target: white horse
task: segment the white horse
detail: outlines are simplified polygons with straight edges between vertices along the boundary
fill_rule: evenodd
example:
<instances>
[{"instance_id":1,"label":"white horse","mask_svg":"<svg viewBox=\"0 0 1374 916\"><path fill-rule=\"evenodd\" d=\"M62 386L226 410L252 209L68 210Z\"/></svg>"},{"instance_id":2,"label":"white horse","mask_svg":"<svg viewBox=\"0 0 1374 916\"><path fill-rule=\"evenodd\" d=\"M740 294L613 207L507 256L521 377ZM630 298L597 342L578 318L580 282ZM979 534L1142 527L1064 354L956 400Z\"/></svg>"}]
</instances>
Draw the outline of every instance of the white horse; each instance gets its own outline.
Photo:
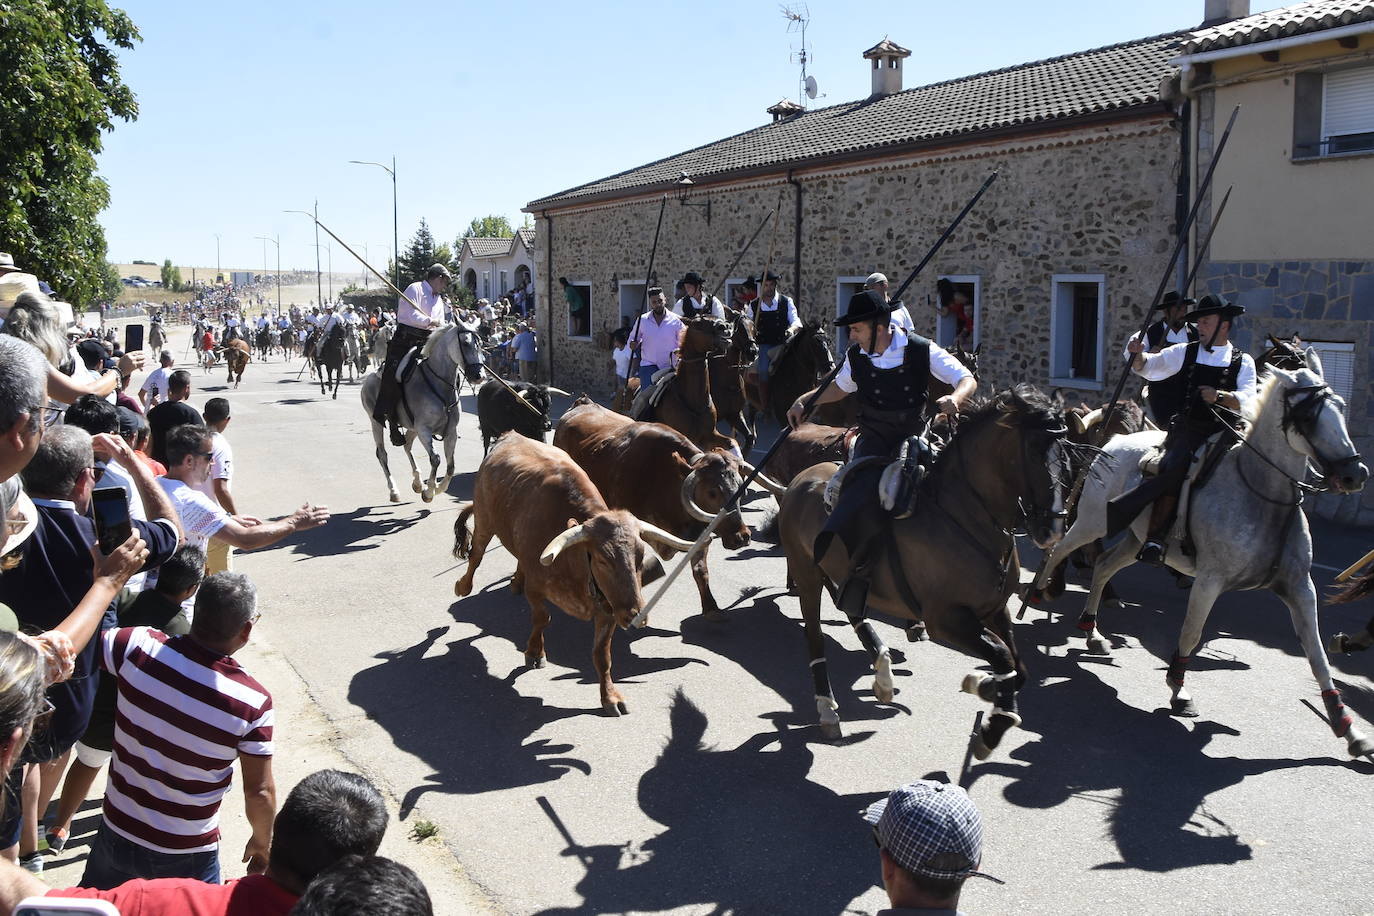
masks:
<instances>
[{"instance_id":1,"label":"white horse","mask_svg":"<svg viewBox=\"0 0 1374 916\"><path fill-rule=\"evenodd\" d=\"M1309 460L1317 466L1329 487L1345 494L1361 490L1369 474L1350 438L1342 412L1343 402L1323 380L1319 357L1308 348L1305 368L1291 372L1271 367L1246 418L1248 428L1241 443L1222 457L1210 479L1195 495L1189 514L1197 555L1189 557L1181 547L1184 512L1170 536L1166 563L1178 572L1193 577L1186 616L1167 675L1175 715L1198 715L1183 680L1190 657L1200 641L1212 605L1224 591L1267 588L1284 601L1318 684L1335 734L1346 739L1351 756L1374 755L1374 743L1355 727L1334 684L1318 632L1317 595L1311 578L1312 544L1298 483L1305 475ZM1075 524L1055 547L1034 586L1041 588L1061 559L1106 533L1106 502L1141 482L1140 460L1163 440L1163 432L1149 431L1113 438L1096 461L1084 487ZM1103 588L1115 573L1132 564L1147 532L1149 512L1143 512L1119 542L1098 560L1079 626L1088 639L1088 650L1104 654L1110 651L1096 624Z\"/></svg>"},{"instance_id":2,"label":"white horse","mask_svg":"<svg viewBox=\"0 0 1374 916\"><path fill-rule=\"evenodd\" d=\"M423 360L407 379L395 408L406 430L404 448L412 468L412 488L426 502L432 501L435 493L444 491L455 472L454 450L458 436L457 427L462 412L457 389L460 382L460 368L468 379L480 378L482 355L477 335L460 325L448 324L432 331L421 352ZM369 371L361 384L361 400L372 426L377 458L386 478L391 502L400 502L388 465L384 425L371 418L382 380L377 371ZM411 449L418 437L430 460L430 475L423 483ZM441 439L447 464L444 477L437 482L439 459L434 442Z\"/></svg>"},{"instance_id":3,"label":"white horse","mask_svg":"<svg viewBox=\"0 0 1374 916\"><path fill-rule=\"evenodd\" d=\"M358 363L360 354L359 329L352 326L346 326L344 330L344 356L349 375L349 381L352 382L358 369Z\"/></svg>"}]
</instances>

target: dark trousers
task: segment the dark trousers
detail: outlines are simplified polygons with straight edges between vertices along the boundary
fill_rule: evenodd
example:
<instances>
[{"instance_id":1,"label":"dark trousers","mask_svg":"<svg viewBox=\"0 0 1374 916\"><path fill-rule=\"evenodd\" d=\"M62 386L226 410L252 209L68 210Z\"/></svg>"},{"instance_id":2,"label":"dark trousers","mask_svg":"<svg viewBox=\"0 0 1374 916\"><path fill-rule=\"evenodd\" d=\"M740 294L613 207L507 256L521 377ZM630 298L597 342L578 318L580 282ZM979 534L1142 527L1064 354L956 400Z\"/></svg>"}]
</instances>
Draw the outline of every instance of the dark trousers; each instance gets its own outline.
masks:
<instances>
[{"instance_id":1,"label":"dark trousers","mask_svg":"<svg viewBox=\"0 0 1374 916\"><path fill-rule=\"evenodd\" d=\"M1165 441L1165 450L1156 476L1145 480L1136 487L1108 502L1108 537L1113 536L1128 527L1142 511L1159 499L1176 499L1187 476L1195 452L1208 438L1221 429L1214 423L1196 423L1180 415L1173 420ZM1166 518L1161 518L1148 534L1152 537L1165 535L1174 518L1172 511Z\"/></svg>"},{"instance_id":2,"label":"dark trousers","mask_svg":"<svg viewBox=\"0 0 1374 916\"><path fill-rule=\"evenodd\" d=\"M423 346L429 335L429 331L405 325L398 325L395 332L389 340L384 364L380 370L380 386L372 417L379 422L385 422L386 418L396 416L395 406L400 394L400 388L395 378L397 368L407 352L414 347Z\"/></svg>"},{"instance_id":3,"label":"dark trousers","mask_svg":"<svg viewBox=\"0 0 1374 916\"><path fill-rule=\"evenodd\" d=\"M186 878L219 885L221 876L217 850L176 854L157 851L133 842L114 832L103 821L93 845L80 886L104 890L112 889L134 879Z\"/></svg>"}]
</instances>

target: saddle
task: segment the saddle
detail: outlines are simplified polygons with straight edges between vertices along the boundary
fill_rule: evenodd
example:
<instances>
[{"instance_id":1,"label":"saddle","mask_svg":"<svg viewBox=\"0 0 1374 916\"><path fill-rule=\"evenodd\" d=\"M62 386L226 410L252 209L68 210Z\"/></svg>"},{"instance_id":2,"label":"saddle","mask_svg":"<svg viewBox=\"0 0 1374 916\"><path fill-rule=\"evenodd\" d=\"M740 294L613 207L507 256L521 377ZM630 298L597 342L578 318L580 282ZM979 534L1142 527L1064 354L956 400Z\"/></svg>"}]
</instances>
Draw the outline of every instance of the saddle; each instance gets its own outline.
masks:
<instances>
[{"instance_id":1,"label":"saddle","mask_svg":"<svg viewBox=\"0 0 1374 916\"><path fill-rule=\"evenodd\" d=\"M411 347L398 363L395 372L395 379L398 385L403 387L422 361L418 347Z\"/></svg>"},{"instance_id":2,"label":"saddle","mask_svg":"<svg viewBox=\"0 0 1374 916\"><path fill-rule=\"evenodd\" d=\"M661 402L676 375L676 370L672 368L665 368L657 371L652 378L652 384L646 389L642 387L636 394L629 415L634 419L640 419L647 412L650 407L657 407Z\"/></svg>"},{"instance_id":3,"label":"saddle","mask_svg":"<svg viewBox=\"0 0 1374 916\"><path fill-rule=\"evenodd\" d=\"M877 481L876 494L881 507L895 519L905 519L914 513L919 485L927 469L932 465L937 453L926 439L914 435L903 442L895 459L874 456L849 461L839 468L827 483L823 496L827 508L833 511L848 478L855 470L876 465L885 465ZM852 440L847 447L852 449Z\"/></svg>"},{"instance_id":4,"label":"saddle","mask_svg":"<svg viewBox=\"0 0 1374 916\"><path fill-rule=\"evenodd\" d=\"M1223 457L1238 444L1237 432L1230 430L1221 430L1208 438L1195 450L1186 476L1179 493L1177 516L1170 537L1177 540L1184 555L1190 557L1195 556L1196 552L1191 530L1191 511L1193 498L1210 480ZM1164 454L1163 442L1142 456L1138 465L1143 477L1156 477Z\"/></svg>"}]
</instances>

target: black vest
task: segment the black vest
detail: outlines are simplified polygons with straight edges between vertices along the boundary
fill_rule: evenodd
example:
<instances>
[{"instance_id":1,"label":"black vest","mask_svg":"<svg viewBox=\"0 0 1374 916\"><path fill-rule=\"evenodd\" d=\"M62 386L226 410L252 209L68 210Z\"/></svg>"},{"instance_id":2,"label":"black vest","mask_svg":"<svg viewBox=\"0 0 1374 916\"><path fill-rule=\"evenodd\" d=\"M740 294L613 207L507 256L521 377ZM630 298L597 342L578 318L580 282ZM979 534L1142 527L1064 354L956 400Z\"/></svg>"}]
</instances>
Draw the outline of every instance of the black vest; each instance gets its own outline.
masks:
<instances>
[{"instance_id":1,"label":"black vest","mask_svg":"<svg viewBox=\"0 0 1374 916\"><path fill-rule=\"evenodd\" d=\"M852 378L857 386L858 416L861 434L879 436L891 450L907 437L921 434L925 428L925 411L930 375L930 341L917 335L909 335L902 366L886 369L875 368L870 357L862 353L858 344L851 345L847 355Z\"/></svg>"},{"instance_id":2,"label":"black vest","mask_svg":"<svg viewBox=\"0 0 1374 916\"><path fill-rule=\"evenodd\" d=\"M1199 387L1210 387L1223 391L1235 390L1243 355L1239 348L1233 345L1233 358L1227 366L1214 366L1197 363L1197 358L1201 342L1195 341L1188 344L1183 366L1175 377L1182 377L1185 381L1184 405L1178 414L1186 417L1190 424L1199 429L1219 430L1225 425L1212 410L1212 406L1199 395Z\"/></svg>"},{"instance_id":3,"label":"black vest","mask_svg":"<svg viewBox=\"0 0 1374 916\"><path fill-rule=\"evenodd\" d=\"M780 294L776 296L777 308L769 311L763 309L761 302L756 302L755 338L758 344L768 346L776 346L784 342L789 325L788 316L791 299Z\"/></svg>"},{"instance_id":4,"label":"black vest","mask_svg":"<svg viewBox=\"0 0 1374 916\"><path fill-rule=\"evenodd\" d=\"M1161 426L1165 426L1172 418L1184 409L1187 393L1187 380L1185 372L1181 371L1174 376L1155 382L1149 382L1148 399L1151 411L1155 419ZM1168 327L1167 322L1161 320L1149 326L1146 332L1146 340L1150 351L1160 346L1164 342ZM1194 324L1186 323L1188 342L1196 342L1199 338Z\"/></svg>"},{"instance_id":5,"label":"black vest","mask_svg":"<svg viewBox=\"0 0 1374 916\"><path fill-rule=\"evenodd\" d=\"M683 320L690 319L702 314L712 314L710 303L705 302L703 294L703 302L701 307L697 307L692 298L684 296L680 301Z\"/></svg>"}]
</instances>

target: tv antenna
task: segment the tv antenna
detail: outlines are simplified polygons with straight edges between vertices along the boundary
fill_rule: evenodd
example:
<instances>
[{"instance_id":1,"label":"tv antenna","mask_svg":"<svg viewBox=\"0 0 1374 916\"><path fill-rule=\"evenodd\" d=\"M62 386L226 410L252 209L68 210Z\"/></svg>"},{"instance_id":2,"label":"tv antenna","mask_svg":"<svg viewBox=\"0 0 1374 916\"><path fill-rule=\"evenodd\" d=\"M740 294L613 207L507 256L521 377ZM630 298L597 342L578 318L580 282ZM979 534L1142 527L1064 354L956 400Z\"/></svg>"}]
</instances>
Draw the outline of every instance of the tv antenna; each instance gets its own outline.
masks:
<instances>
[{"instance_id":1,"label":"tv antenna","mask_svg":"<svg viewBox=\"0 0 1374 916\"><path fill-rule=\"evenodd\" d=\"M806 30L810 20L809 9L804 3L799 6L781 6L780 10L789 23L787 29L788 33L799 32L801 37L801 48L790 56L789 60L800 65L798 102L805 109L808 100L817 98L819 93L816 79L807 75L807 65L809 61L809 55L806 43Z\"/></svg>"}]
</instances>

